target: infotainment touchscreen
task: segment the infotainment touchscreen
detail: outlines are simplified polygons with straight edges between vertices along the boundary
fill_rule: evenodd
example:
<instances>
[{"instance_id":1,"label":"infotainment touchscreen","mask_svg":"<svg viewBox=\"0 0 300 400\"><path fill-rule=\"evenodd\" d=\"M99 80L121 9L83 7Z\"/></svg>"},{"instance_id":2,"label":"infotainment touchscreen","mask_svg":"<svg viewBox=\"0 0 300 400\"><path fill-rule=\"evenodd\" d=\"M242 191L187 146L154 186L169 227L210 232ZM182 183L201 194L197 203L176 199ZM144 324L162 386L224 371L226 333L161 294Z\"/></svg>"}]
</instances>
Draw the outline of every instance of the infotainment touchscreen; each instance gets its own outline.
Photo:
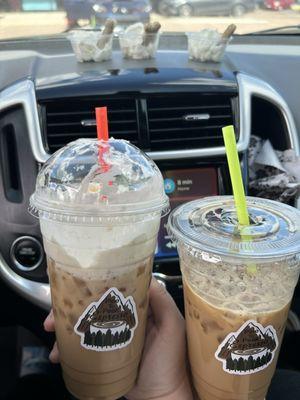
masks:
<instances>
[{"instance_id":1,"label":"infotainment touchscreen","mask_svg":"<svg viewBox=\"0 0 300 400\"><path fill-rule=\"evenodd\" d=\"M217 195L218 193L217 170L213 168L195 168L193 169L186 169L168 170L162 171L164 177L165 191L168 195L170 199L171 210L184 202L187 202L204 196ZM175 245L171 241L166 230L166 226L168 215L162 219L162 221L158 237L158 241L156 253L156 258L171 257L177 256Z\"/></svg>"}]
</instances>

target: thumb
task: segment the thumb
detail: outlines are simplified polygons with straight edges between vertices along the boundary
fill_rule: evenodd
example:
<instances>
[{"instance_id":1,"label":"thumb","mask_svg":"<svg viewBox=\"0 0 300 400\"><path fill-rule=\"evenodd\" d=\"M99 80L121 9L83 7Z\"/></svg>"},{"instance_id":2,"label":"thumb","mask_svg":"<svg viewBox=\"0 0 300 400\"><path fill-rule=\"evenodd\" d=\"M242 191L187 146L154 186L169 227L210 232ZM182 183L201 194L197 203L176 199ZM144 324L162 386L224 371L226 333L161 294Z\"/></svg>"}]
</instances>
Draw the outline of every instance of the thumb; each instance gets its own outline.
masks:
<instances>
[{"instance_id":1,"label":"thumb","mask_svg":"<svg viewBox=\"0 0 300 400\"><path fill-rule=\"evenodd\" d=\"M153 276L151 283L149 291L149 300L153 318L157 326L165 326L169 328L173 327L179 323L183 323L183 318L175 303L173 299L164 286L158 283L158 282Z\"/></svg>"},{"instance_id":2,"label":"thumb","mask_svg":"<svg viewBox=\"0 0 300 400\"><path fill-rule=\"evenodd\" d=\"M54 318L53 310L52 308L49 314L45 320L44 323L44 329L48 332L53 332L55 331L55 327Z\"/></svg>"}]
</instances>

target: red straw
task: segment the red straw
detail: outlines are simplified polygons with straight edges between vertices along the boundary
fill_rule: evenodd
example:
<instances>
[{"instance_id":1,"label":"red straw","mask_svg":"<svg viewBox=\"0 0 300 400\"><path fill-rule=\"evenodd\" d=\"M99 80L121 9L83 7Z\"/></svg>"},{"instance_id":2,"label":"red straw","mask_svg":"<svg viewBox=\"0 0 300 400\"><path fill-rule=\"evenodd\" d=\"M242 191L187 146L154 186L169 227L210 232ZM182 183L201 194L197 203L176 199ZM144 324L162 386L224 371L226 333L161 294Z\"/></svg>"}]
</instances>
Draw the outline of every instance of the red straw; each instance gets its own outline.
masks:
<instances>
[{"instance_id":1,"label":"red straw","mask_svg":"<svg viewBox=\"0 0 300 400\"><path fill-rule=\"evenodd\" d=\"M108 141L109 138L108 127L107 108L108 107L96 107L95 111L96 113L96 118L97 134L98 140Z\"/></svg>"},{"instance_id":2,"label":"red straw","mask_svg":"<svg viewBox=\"0 0 300 400\"><path fill-rule=\"evenodd\" d=\"M107 107L96 107L95 111L96 115L97 136L98 140L101 140L107 142L109 138L108 129ZM109 166L105 163L104 158L104 153L108 150L107 146L104 147L100 145L99 148L99 164L102 169L104 172L108 170Z\"/></svg>"}]
</instances>

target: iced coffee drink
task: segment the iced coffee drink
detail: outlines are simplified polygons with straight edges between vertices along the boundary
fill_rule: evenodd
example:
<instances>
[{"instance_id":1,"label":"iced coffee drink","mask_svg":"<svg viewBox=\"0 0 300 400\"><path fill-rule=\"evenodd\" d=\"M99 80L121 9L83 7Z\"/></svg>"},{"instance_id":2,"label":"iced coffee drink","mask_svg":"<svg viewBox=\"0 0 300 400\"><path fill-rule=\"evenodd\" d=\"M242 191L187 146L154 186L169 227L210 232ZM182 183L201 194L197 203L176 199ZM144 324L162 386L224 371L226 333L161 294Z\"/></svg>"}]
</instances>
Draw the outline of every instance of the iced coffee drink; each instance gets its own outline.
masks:
<instances>
[{"instance_id":1,"label":"iced coffee drink","mask_svg":"<svg viewBox=\"0 0 300 400\"><path fill-rule=\"evenodd\" d=\"M173 238L177 241L183 277L189 356L195 388L201 400L264 400L275 369L292 296L299 276L300 228L300 212L291 207L267 200L247 198L251 224L249 228L238 227L233 198L227 197L214 197L192 202L178 208L170 215L169 228Z\"/></svg>"},{"instance_id":2,"label":"iced coffee drink","mask_svg":"<svg viewBox=\"0 0 300 400\"><path fill-rule=\"evenodd\" d=\"M92 140L80 140L70 144L53 155L38 174L36 190L31 199L32 212L39 216L47 258L57 339L66 386L75 397L81 400L88 399L114 400L127 393L132 387L136 379L144 341L148 304L148 290L151 278L153 256L161 217L168 208L168 201L164 193L162 176L154 163L135 147L124 141L111 139L107 142Z\"/></svg>"}]
</instances>

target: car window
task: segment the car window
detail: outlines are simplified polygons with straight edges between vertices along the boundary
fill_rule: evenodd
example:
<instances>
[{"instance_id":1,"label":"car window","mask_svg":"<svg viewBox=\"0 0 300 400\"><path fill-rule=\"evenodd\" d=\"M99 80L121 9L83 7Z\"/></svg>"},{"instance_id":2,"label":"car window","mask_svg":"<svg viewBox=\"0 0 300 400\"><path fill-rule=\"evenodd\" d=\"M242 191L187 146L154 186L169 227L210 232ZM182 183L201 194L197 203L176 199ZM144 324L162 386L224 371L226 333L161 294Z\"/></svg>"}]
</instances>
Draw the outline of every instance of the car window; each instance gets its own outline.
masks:
<instances>
[{"instance_id":1,"label":"car window","mask_svg":"<svg viewBox=\"0 0 300 400\"><path fill-rule=\"evenodd\" d=\"M299 33L300 9L300 0L0 0L0 40L9 39L19 39L24 37L62 34L74 28L91 26L96 27L101 27L107 18L114 18L117 23L117 30L125 29L128 25L138 22L145 23L158 20L161 24L163 32L194 32L206 28L213 28L221 32L225 30L228 25L232 23L237 24L237 34L247 34L260 31L271 30L281 27L290 28L276 31L276 34L290 34Z\"/></svg>"}]
</instances>

